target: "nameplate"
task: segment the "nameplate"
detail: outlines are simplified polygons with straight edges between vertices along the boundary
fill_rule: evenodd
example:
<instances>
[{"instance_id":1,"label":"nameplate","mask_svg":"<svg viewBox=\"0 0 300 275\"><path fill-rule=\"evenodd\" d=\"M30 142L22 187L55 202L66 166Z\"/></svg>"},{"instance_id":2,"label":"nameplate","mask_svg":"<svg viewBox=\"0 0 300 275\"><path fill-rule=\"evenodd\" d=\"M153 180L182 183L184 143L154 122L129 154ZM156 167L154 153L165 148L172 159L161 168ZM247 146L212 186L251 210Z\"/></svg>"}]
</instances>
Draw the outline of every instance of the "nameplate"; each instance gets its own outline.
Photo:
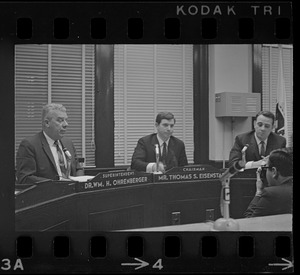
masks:
<instances>
[{"instance_id":1,"label":"nameplate","mask_svg":"<svg viewBox=\"0 0 300 275\"><path fill-rule=\"evenodd\" d=\"M219 179L222 174L219 169L216 168L209 165L194 165L192 166L177 167L169 170L164 174L155 174L154 177L154 181L157 182L168 182L189 181L203 181L208 180Z\"/></svg>"},{"instance_id":2,"label":"nameplate","mask_svg":"<svg viewBox=\"0 0 300 275\"><path fill-rule=\"evenodd\" d=\"M92 179L85 182L81 182L77 183L77 192L93 191L97 190L117 188L121 188L123 187L143 184L152 183L153 181L153 175L148 173L139 172L133 171L124 171L120 172L103 172L98 174Z\"/></svg>"}]
</instances>

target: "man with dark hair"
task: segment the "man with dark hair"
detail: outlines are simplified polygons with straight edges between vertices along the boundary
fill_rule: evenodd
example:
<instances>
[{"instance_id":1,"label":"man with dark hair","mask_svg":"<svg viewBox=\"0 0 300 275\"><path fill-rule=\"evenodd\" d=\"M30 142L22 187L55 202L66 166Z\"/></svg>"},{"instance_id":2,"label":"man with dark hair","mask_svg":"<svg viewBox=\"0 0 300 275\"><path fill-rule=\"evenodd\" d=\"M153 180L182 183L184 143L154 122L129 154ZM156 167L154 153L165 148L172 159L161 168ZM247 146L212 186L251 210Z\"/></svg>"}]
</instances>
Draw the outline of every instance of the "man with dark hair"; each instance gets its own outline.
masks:
<instances>
[{"instance_id":1,"label":"man with dark hair","mask_svg":"<svg viewBox=\"0 0 300 275\"><path fill-rule=\"evenodd\" d=\"M242 150L245 145L248 144L248 148L246 151L246 169L257 168L262 165L266 162L266 158L270 153L273 150L286 147L286 140L283 136L278 135L272 131L274 128L275 117L273 113L268 111L260 111L256 116L253 124L254 130L239 135L235 137L235 142L230 152L228 165L230 166L234 164L233 163L242 159Z\"/></svg>"},{"instance_id":2,"label":"man with dark hair","mask_svg":"<svg viewBox=\"0 0 300 275\"><path fill-rule=\"evenodd\" d=\"M257 170L256 193L244 214L245 217L251 217L271 215L292 213L292 203L293 181L293 154L291 148L287 148L285 149L279 149L272 151L267 161L266 166L259 167ZM266 175L267 187L264 187L261 177L262 170L266 170Z\"/></svg>"},{"instance_id":3,"label":"man with dark hair","mask_svg":"<svg viewBox=\"0 0 300 275\"><path fill-rule=\"evenodd\" d=\"M173 167L184 166L188 164L185 150L184 142L173 136L173 130L175 123L175 119L173 114L168 112L160 112L156 117L156 121L155 125L158 132L146 136L139 139L136 147L132 156L131 169L151 173L158 171L163 172ZM158 145L159 155L159 163L158 168L156 162L156 151L155 146Z\"/></svg>"},{"instance_id":4,"label":"man with dark hair","mask_svg":"<svg viewBox=\"0 0 300 275\"><path fill-rule=\"evenodd\" d=\"M49 180L67 180L69 175L74 176L84 175L82 169L76 159L76 150L71 140L65 137L66 130L68 125L66 109L63 105L52 103L44 106L42 112L42 131L29 138L25 138L20 144L17 154L16 160L17 166L17 183L33 184Z\"/></svg>"}]
</instances>

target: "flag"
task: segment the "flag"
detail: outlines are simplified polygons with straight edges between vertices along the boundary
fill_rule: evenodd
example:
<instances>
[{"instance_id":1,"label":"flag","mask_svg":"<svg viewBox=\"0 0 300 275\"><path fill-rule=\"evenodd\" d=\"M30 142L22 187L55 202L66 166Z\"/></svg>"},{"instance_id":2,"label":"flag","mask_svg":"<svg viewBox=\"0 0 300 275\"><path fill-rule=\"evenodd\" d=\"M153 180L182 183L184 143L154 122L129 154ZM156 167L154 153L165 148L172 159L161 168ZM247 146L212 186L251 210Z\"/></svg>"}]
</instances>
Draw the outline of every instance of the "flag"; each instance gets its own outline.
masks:
<instances>
[{"instance_id":1,"label":"flag","mask_svg":"<svg viewBox=\"0 0 300 275\"><path fill-rule=\"evenodd\" d=\"M283 46L279 45L279 57L278 68L277 89L277 95L276 112L275 110L276 117L275 132L283 136L287 139L288 132L287 127L288 126L287 122L287 118L286 111L287 111L286 104L286 93L284 80L283 69L283 58L282 47Z\"/></svg>"}]
</instances>

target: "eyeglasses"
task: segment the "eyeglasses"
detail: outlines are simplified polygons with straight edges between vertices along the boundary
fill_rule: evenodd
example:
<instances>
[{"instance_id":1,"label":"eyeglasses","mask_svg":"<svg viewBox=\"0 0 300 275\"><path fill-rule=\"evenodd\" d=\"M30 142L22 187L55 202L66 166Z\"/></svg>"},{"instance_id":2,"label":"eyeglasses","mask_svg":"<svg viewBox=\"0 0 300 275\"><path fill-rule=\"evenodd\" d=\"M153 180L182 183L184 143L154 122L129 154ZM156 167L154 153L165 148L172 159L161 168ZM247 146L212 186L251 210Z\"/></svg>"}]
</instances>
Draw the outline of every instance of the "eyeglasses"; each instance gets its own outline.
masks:
<instances>
[{"instance_id":1,"label":"eyeglasses","mask_svg":"<svg viewBox=\"0 0 300 275\"><path fill-rule=\"evenodd\" d=\"M263 178L266 178L266 172L268 168L271 168L271 166L261 166L262 170L260 175L262 179Z\"/></svg>"}]
</instances>

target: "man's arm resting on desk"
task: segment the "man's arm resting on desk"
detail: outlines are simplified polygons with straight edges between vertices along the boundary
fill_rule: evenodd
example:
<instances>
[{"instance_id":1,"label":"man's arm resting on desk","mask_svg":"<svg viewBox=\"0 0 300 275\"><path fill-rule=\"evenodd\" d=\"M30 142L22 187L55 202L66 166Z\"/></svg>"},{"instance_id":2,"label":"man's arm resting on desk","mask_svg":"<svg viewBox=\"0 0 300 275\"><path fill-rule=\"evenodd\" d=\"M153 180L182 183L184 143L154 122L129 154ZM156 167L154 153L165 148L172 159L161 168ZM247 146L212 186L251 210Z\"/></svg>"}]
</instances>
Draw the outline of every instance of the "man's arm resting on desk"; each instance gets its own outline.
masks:
<instances>
[{"instance_id":1,"label":"man's arm resting on desk","mask_svg":"<svg viewBox=\"0 0 300 275\"><path fill-rule=\"evenodd\" d=\"M139 139L137 145L135 149L132 157L131 168L133 170L142 171L146 172L147 166L150 163L145 161L146 159L146 146L143 139L141 139L143 138ZM154 148L153 149L154 151ZM150 167L149 168L150 170Z\"/></svg>"},{"instance_id":2,"label":"man's arm resting on desk","mask_svg":"<svg viewBox=\"0 0 300 275\"><path fill-rule=\"evenodd\" d=\"M267 157L260 159L262 160L254 161L250 161L246 163L245 168L246 169L250 169L257 168L263 166L267 163L267 161L268 155Z\"/></svg>"}]
</instances>

